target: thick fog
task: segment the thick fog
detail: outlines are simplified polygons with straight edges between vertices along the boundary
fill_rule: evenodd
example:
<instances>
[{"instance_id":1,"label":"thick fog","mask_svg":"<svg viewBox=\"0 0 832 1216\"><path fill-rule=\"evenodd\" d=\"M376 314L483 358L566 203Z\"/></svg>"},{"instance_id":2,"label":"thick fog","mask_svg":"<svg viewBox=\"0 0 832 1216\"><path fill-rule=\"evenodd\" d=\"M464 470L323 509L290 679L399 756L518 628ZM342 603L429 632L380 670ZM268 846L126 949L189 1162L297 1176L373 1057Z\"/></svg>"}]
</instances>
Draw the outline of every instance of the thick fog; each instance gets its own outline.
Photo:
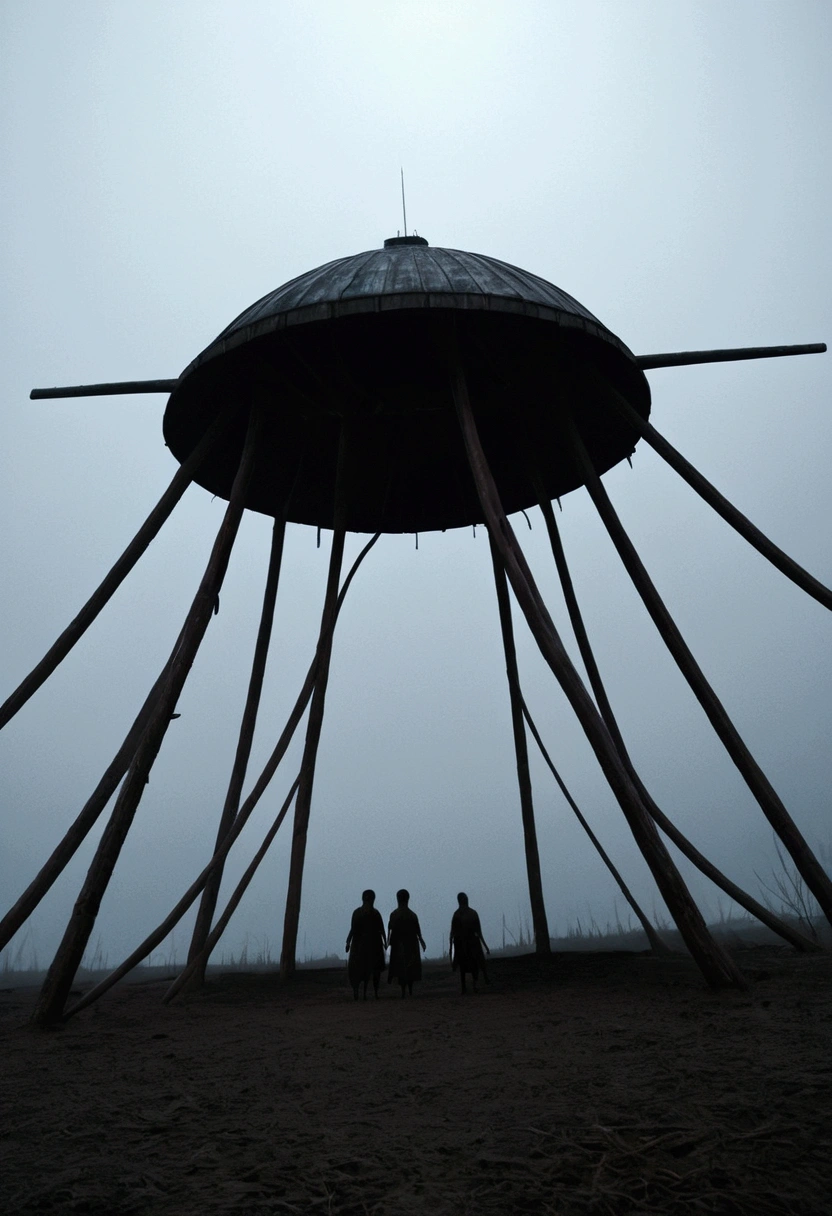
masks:
<instances>
[{"instance_id":1,"label":"thick fog","mask_svg":"<svg viewBox=\"0 0 832 1216\"><path fill-rule=\"evenodd\" d=\"M406 171L408 223L433 244L491 255L547 278L578 298L636 353L832 340L830 197L832 10L824 3L327 3L17 3L0 8L3 171L0 700L14 689L76 613L146 517L177 468L162 439L163 395L30 402L31 387L175 376L247 305L289 278L334 258L377 247L402 227L399 169ZM362 889L372 885L385 915L407 885L431 955L441 954L457 890L466 889L491 946L527 927L529 913L508 695L487 537L483 529L381 538L355 579L338 625L312 807L298 955L339 953ZM604 476L611 497L677 623L745 739L811 843L830 856L830 616L740 539L643 443L633 458ZM0 915L18 897L75 817L112 757L173 644L208 557L225 503L192 486L150 550L67 660L1 734ZM776 863L771 830L658 637L583 489L563 498L559 524L590 634L632 757L657 801L706 854L753 892ZM209 857L236 745L268 560L270 520L246 515L220 600L102 907L90 947L114 965L162 918ZM654 425L778 544L827 584L832 582L832 355L650 371ZM552 756L582 810L649 913L667 914L579 726L515 610L523 691ZM270 753L314 654L331 534L289 527L270 658L247 789ZM545 896L552 934L593 917L601 927L628 909L530 743ZM291 823L283 827L215 955L280 951ZM60 938L105 820L104 816L5 957L47 964ZM222 900L256 849L298 770L302 731L229 859ZM512 521L571 654L575 653L541 515ZM680 862L707 915L720 915L718 891ZM189 915L160 953L184 955L193 918ZM365 538L349 537L348 560Z\"/></svg>"}]
</instances>

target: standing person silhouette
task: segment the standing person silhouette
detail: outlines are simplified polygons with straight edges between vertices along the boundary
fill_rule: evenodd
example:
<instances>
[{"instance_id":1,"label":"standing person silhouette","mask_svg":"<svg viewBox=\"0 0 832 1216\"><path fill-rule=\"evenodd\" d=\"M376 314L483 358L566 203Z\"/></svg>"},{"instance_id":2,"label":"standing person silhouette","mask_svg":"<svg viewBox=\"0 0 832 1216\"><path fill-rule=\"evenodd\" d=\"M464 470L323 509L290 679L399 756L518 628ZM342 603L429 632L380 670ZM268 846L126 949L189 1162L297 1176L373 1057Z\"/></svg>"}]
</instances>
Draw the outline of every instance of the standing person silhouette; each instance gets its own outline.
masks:
<instances>
[{"instance_id":1,"label":"standing person silhouette","mask_svg":"<svg viewBox=\"0 0 832 1216\"><path fill-rule=\"evenodd\" d=\"M375 892L369 889L362 892L362 905L352 913L351 926L346 941L346 949L349 953L348 966L348 975L356 1001L359 997L359 986L363 981L365 1001L367 997L368 980L372 978L375 996L378 1000L380 974L385 968L384 956L387 940L381 915L374 906Z\"/></svg>"},{"instance_id":2,"label":"standing person silhouette","mask_svg":"<svg viewBox=\"0 0 832 1216\"><path fill-rule=\"evenodd\" d=\"M452 918L450 933L450 947L454 970L459 970L461 981L461 993L466 994L466 972L472 975L474 993L477 992L477 976L481 970L485 981L489 983L483 952L491 954L482 933L479 915L474 909L470 908L467 894L461 891L457 897L459 906Z\"/></svg>"},{"instance_id":3,"label":"standing person silhouette","mask_svg":"<svg viewBox=\"0 0 832 1216\"><path fill-rule=\"evenodd\" d=\"M388 974L388 984L395 980L400 984L402 997L405 998L405 989L412 997L413 983L422 979L421 957L419 947L426 952L426 946L422 937L418 917L409 907L409 892L404 888L397 892L397 908L391 912L388 925L388 936L390 948L390 960Z\"/></svg>"}]
</instances>

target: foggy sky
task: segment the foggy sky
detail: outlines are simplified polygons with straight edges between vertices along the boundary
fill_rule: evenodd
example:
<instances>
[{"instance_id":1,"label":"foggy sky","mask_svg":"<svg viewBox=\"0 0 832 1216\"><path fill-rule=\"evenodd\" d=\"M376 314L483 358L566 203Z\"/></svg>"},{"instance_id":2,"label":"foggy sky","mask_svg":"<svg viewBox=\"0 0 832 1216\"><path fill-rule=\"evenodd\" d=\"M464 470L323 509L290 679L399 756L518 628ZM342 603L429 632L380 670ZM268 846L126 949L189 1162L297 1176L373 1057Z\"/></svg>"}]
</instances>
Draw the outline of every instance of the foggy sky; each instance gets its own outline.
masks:
<instances>
[{"instance_id":1,"label":"foggy sky","mask_svg":"<svg viewBox=\"0 0 832 1216\"><path fill-rule=\"evenodd\" d=\"M19 683L85 601L163 492L176 467L160 436L164 396L29 402L32 386L175 376L246 306L284 281L331 259L377 247L401 227L399 166L407 176L409 224L433 244L480 252L531 270L576 296L635 352L823 341L832 339L832 243L829 224L832 15L826 3L356 3L56 3L10 0L0 8L3 191L2 528L0 535L0 700ZM486 533L463 530L380 540L354 582L338 625L312 806L299 955L340 951L362 888L373 886L385 915L407 885L431 954L441 953L457 890L467 889L492 946L529 917L507 689ZM603 480L681 630L751 748L811 843L829 849L830 623L827 612L766 564L643 445ZM225 504L193 486L145 557L62 667L0 735L0 888L3 913L37 871L97 783L169 652L203 570ZM559 523L588 628L632 757L656 800L705 853L752 891L773 863L771 832L657 636L583 490L564 497ZM114 966L165 914L209 857L233 757L268 561L270 520L246 516L214 617L105 900L94 939ZM831 356L652 371L653 423L752 520L821 580L832 583ZM580 729L515 610L523 691L556 764L593 827L648 910L664 908ZM326 574L329 534L289 527L272 648L247 789L272 749L313 654ZM625 906L530 743L545 894L553 934L591 911L602 926ZM217 952L280 948L290 834L283 829ZM105 817L9 950L50 961L104 823ZM225 897L255 850L297 771L302 731L226 866ZM569 650L575 655L540 513L513 522ZM717 915L719 894L680 863L707 914ZM193 919L186 918L172 946L183 955Z\"/></svg>"}]
</instances>

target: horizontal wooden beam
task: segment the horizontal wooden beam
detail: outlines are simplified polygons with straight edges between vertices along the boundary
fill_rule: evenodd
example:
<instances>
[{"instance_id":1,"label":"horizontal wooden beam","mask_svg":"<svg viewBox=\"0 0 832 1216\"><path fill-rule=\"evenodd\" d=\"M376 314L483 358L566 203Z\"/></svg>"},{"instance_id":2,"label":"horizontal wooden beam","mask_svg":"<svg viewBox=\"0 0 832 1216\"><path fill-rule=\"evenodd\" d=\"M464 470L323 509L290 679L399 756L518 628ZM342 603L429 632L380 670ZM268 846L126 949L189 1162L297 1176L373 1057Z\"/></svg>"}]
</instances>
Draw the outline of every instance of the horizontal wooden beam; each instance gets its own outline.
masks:
<instances>
[{"instance_id":1,"label":"horizontal wooden beam","mask_svg":"<svg viewBox=\"0 0 832 1216\"><path fill-rule=\"evenodd\" d=\"M154 393L171 393L177 383L177 379L158 379L154 380L104 383L100 384L34 389L29 394L31 400L77 397Z\"/></svg>"},{"instance_id":2,"label":"horizontal wooden beam","mask_svg":"<svg viewBox=\"0 0 832 1216\"><path fill-rule=\"evenodd\" d=\"M662 353L636 356L636 361L643 370L665 367L777 357L826 352L826 343L809 344L781 346L719 349L715 350ZM103 383L99 384L33 389L30 393L31 400L151 393L171 393L178 381L174 379Z\"/></svg>"},{"instance_id":3,"label":"horizontal wooden beam","mask_svg":"<svg viewBox=\"0 0 832 1216\"><path fill-rule=\"evenodd\" d=\"M636 361L643 370L658 368L718 362L746 360L779 357L826 352L827 348L825 342L812 344L724 349L653 354L636 356Z\"/></svg>"}]
</instances>

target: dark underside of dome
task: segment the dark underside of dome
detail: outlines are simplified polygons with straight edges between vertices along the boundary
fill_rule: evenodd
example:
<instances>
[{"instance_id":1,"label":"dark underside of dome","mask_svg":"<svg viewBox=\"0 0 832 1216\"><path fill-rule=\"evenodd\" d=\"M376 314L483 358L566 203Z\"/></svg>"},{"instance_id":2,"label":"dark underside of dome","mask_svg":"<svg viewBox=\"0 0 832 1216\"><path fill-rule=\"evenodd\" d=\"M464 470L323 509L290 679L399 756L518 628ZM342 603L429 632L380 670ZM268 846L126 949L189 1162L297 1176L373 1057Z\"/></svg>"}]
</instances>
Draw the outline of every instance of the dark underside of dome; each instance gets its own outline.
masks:
<instances>
[{"instance_id":1,"label":"dark underside of dome","mask_svg":"<svg viewBox=\"0 0 832 1216\"><path fill-rule=\"evenodd\" d=\"M328 314L290 318L255 305L184 372L170 398L164 424L165 440L177 460L185 460L217 413L232 409L235 417L217 453L204 463L195 480L215 495L229 497L251 404L262 412L256 463L246 500L248 508L295 522L330 528L333 522L336 469L342 428L346 436L344 472L347 528L357 532L424 532L481 522L482 513L468 466L451 389L451 362L461 359L482 443L507 514L537 504L532 476L538 474L550 500L581 485L562 430L563 411L571 410L598 471L602 473L632 453L638 436L612 406L612 392L620 393L646 418L651 406L647 381L627 348L576 302L567 309L470 294L414 301L384 297L328 306ZM256 325L241 325L257 309Z\"/></svg>"},{"instance_id":2,"label":"dark underside of dome","mask_svg":"<svg viewBox=\"0 0 832 1216\"><path fill-rule=\"evenodd\" d=\"M647 417L650 399L642 373L615 349L589 335L520 316L482 313L470 315L434 310L361 315L294 327L257 339L198 369L175 390L165 421L165 441L179 461L187 456L217 412L233 407L239 415L217 453L198 472L196 482L223 498L229 497L251 402L257 402L263 412L257 460L247 497L248 508L299 523L332 527L335 475L342 420L348 420L347 522L351 532L423 532L480 522L482 514L468 466L453 402L447 351L440 328L455 333L483 446L507 514L536 504L530 465L535 463L550 500L581 485L560 427L563 409L571 408L598 472L604 472L633 452L638 437L611 406L611 385Z\"/></svg>"}]
</instances>

